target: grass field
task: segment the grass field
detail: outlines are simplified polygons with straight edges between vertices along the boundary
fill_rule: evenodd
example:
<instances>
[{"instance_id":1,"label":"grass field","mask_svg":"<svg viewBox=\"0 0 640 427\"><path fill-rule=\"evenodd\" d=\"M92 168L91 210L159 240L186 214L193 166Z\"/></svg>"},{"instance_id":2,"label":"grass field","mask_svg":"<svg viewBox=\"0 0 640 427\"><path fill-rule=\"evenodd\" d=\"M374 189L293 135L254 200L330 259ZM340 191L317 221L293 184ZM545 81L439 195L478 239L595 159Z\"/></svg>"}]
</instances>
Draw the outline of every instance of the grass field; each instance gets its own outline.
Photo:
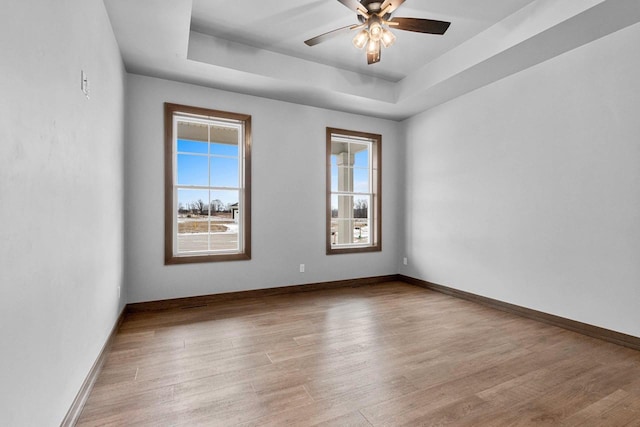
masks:
<instances>
[{"instance_id":1,"label":"grass field","mask_svg":"<svg viewBox=\"0 0 640 427\"><path fill-rule=\"evenodd\" d=\"M214 232L223 232L228 230L228 227L223 224L212 221L210 230L209 231L209 226L208 221L204 220L199 220L197 221L187 221L178 223L178 233L206 233L210 231Z\"/></svg>"},{"instance_id":2,"label":"grass field","mask_svg":"<svg viewBox=\"0 0 640 427\"><path fill-rule=\"evenodd\" d=\"M231 213L222 212L218 212L210 217L211 223L211 227L209 230L209 218L206 214L202 215L192 214L187 215L183 214L178 214L178 234L191 233L206 233L210 232L214 233L219 232L225 232L229 230L228 224L232 222L232 218Z\"/></svg>"}]
</instances>

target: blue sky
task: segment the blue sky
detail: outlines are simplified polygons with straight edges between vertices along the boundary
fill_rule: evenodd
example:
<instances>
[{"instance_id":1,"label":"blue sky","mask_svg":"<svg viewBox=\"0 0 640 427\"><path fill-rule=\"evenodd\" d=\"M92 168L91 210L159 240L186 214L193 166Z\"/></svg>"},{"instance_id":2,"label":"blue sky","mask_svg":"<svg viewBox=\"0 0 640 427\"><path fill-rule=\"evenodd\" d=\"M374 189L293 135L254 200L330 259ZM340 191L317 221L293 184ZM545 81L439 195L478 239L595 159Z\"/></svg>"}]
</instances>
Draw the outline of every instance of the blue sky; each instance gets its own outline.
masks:
<instances>
[{"instance_id":1,"label":"blue sky","mask_svg":"<svg viewBox=\"0 0 640 427\"><path fill-rule=\"evenodd\" d=\"M178 140L177 169L178 185L194 185L238 188L238 145L211 143L182 140ZM178 203L187 204L201 199L207 204L212 200L218 199L227 204L237 203L239 199L238 190L196 190L178 189ZM211 168L211 174L209 174L209 161ZM209 149L211 154L206 155Z\"/></svg>"}]
</instances>

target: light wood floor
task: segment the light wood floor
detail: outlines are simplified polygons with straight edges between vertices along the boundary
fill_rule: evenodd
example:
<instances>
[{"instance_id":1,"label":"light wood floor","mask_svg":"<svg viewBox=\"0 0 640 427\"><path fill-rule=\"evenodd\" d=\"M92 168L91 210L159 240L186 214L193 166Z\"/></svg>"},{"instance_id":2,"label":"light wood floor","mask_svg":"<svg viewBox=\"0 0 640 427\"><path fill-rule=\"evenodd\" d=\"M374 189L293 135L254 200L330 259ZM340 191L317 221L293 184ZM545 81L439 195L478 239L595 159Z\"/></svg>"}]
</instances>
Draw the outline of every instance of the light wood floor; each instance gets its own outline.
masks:
<instances>
[{"instance_id":1,"label":"light wood floor","mask_svg":"<svg viewBox=\"0 0 640 427\"><path fill-rule=\"evenodd\" d=\"M79 425L123 425L304 426L501 425L640 426L640 352L399 282L380 285L245 299L199 307L127 315L82 414Z\"/></svg>"}]
</instances>

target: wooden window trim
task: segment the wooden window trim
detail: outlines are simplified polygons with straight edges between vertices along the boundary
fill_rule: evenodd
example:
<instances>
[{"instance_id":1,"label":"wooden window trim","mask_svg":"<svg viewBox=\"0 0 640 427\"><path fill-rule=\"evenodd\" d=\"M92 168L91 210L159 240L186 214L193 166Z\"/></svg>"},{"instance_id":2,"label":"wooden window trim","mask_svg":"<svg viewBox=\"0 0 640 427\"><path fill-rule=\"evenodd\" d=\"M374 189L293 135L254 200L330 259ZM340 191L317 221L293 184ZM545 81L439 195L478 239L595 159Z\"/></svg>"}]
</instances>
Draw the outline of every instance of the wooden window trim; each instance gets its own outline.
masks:
<instances>
[{"instance_id":1,"label":"wooden window trim","mask_svg":"<svg viewBox=\"0 0 640 427\"><path fill-rule=\"evenodd\" d=\"M252 146L251 121L250 115L222 111L170 103L164 103L165 134L165 249L165 265L227 261L246 260L251 260L251 150ZM244 210L241 215L244 241L242 253L197 255L191 256L174 256L173 251L174 236L173 223L173 211L175 204L173 186L173 113L185 113L214 118L221 118L242 121L244 125L244 184L242 192L244 196L243 204Z\"/></svg>"},{"instance_id":2,"label":"wooden window trim","mask_svg":"<svg viewBox=\"0 0 640 427\"><path fill-rule=\"evenodd\" d=\"M382 149L382 136L377 134L327 127L326 130L326 238L326 255L358 253L379 252L382 250ZM374 182L373 207L371 210L374 216L373 221L373 244L369 246L336 248L331 243L331 164L332 134L364 138L370 139L374 141L375 147L372 151L372 163L371 167L376 166L378 170L373 175Z\"/></svg>"}]
</instances>

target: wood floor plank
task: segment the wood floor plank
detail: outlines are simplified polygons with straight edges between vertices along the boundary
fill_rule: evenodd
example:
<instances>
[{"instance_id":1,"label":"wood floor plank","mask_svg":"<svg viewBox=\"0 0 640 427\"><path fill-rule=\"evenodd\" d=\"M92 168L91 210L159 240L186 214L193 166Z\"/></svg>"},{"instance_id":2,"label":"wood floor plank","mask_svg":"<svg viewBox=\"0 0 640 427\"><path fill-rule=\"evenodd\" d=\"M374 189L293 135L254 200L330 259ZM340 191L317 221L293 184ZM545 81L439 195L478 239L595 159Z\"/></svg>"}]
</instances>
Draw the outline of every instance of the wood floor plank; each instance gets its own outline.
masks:
<instances>
[{"instance_id":1,"label":"wood floor plank","mask_svg":"<svg viewBox=\"0 0 640 427\"><path fill-rule=\"evenodd\" d=\"M624 426L640 424L640 352L401 282L391 282L381 285L264 296L239 300L225 299L197 306L126 314L79 420L78 426L321 426L510 425Z\"/></svg>"},{"instance_id":2,"label":"wood floor plank","mask_svg":"<svg viewBox=\"0 0 640 427\"><path fill-rule=\"evenodd\" d=\"M312 427L332 427L336 426L351 427L373 427L359 411L356 411L316 424Z\"/></svg>"},{"instance_id":3,"label":"wood floor plank","mask_svg":"<svg viewBox=\"0 0 640 427\"><path fill-rule=\"evenodd\" d=\"M330 399L322 399L308 405L289 409L280 413L271 414L242 425L246 427L255 427L302 426L310 426L328 422L333 419L348 415L359 405L373 405L390 399L394 399L416 391L415 387L407 380L403 378L397 378L382 383L368 384L362 387L355 384L353 388Z\"/></svg>"}]
</instances>

